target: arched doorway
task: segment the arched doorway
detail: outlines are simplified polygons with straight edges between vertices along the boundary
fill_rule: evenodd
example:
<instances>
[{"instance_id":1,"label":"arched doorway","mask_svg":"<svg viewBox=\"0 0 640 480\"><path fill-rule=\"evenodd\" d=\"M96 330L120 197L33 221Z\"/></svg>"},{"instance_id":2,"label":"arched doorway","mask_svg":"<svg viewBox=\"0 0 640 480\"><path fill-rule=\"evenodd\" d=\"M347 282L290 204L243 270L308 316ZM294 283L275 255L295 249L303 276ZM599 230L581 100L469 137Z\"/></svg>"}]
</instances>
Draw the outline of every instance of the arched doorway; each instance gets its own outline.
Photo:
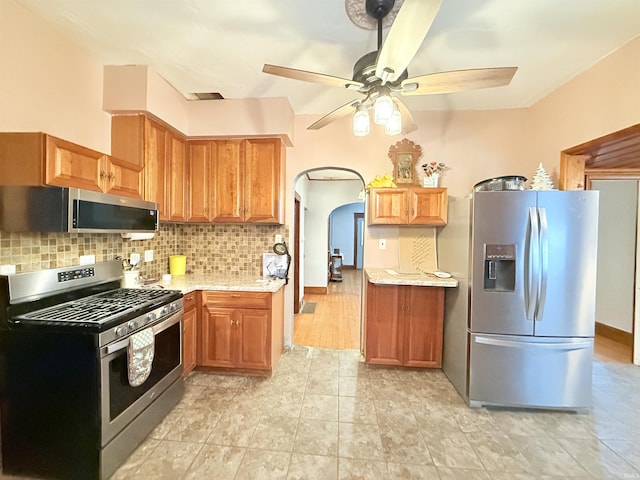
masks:
<instances>
[{"instance_id":1,"label":"arched doorway","mask_svg":"<svg viewBox=\"0 0 640 480\"><path fill-rule=\"evenodd\" d=\"M294 286L294 313L299 307L299 313L294 315L293 335L295 343L301 344L296 339L296 328L302 315L308 315L304 302L314 295L314 299L321 302L328 299L329 288L336 286L329 284L328 269L331 250L330 225L329 216L336 208L348 204L359 203L363 206L359 211L364 212L364 181L359 173L352 170L339 167L324 167L302 171L293 182L295 202L294 212L293 239L299 239L294 248L298 249L299 255L293 266L294 270L294 281L298 287L298 297ZM359 330L361 324L360 311L361 287L358 287L357 321ZM353 249L353 233L351 233L348 251ZM353 228L353 216L351 212L349 229ZM357 345L353 348L358 348L360 335L357 335ZM322 348L339 348L338 346L330 347L325 344ZM322 323L318 320L318 328L322 328ZM323 309L316 315L320 317Z\"/></svg>"}]
</instances>

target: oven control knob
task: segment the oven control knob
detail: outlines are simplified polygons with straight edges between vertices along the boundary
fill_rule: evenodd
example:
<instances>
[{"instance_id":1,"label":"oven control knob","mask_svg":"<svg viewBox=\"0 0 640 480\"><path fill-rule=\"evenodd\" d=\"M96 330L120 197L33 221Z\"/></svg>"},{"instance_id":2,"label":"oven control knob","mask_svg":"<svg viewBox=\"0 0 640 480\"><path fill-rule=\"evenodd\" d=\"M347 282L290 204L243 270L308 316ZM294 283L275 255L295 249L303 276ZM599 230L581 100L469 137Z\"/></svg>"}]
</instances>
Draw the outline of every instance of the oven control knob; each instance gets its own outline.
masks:
<instances>
[{"instance_id":1,"label":"oven control knob","mask_svg":"<svg viewBox=\"0 0 640 480\"><path fill-rule=\"evenodd\" d=\"M170 308L171 311L175 311L177 310L177 306L176 303L171 303Z\"/></svg>"},{"instance_id":2,"label":"oven control knob","mask_svg":"<svg viewBox=\"0 0 640 480\"><path fill-rule=\"evenodd\" d=\"M120 337L124 335L128 332L128 330L126 326L120 326L115 329L115 333L116 337Z\"/></svg>"},{"instance_id":3,"label":"oven control knob","mask_svg":"<svg viewBox=\"0 0 640 480\"><path fill-rule=\"evenodd\" d=\"M156 314L152 312L148 314L147 313L146 319L147 317L147 323L148 323L152 322L156 320Z\"/></svg>"},{"instance_id":4,"label":"oven control knob","mask_svg":"<svg viewBox=\"0 0 640 480\"><path fill-rule=\"evenodd\" d=\"M127 327L132 330L133 330L139 327L139 323L136 321L130 321L129 323L128 321Z\"/></svg>"},{"instance_id":5,"label":"oven control knob","mask_svg":"<svg viewBox=\"0 0 640 480\"><path fill-rule=\"evenodd\" d=\"M169 313L169 306L164 306L161 311L163 315Z\"/></svg>"}]
</instances>

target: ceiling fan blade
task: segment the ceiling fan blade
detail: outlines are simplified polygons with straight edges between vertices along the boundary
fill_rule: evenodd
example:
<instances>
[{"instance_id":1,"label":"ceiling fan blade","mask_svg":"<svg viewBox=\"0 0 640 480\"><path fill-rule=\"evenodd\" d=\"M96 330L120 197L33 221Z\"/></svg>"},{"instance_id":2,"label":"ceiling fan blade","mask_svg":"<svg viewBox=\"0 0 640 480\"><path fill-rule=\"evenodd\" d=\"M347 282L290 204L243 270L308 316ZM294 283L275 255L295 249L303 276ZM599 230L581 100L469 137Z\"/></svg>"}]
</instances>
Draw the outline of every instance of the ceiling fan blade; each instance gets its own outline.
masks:
<instances>
[{"instance_id":1,"label":"ceiling fan blade","mask_svg":"<svg viewBox=\"0 0 640 480\"><path fill-rule=\"evenodd\" d=\"M269 64L265 64L262 71L266 73L292 79L314 83L318 83L333 86L357 90L365 85L360 82L323 74L308 71L273 65Z\"/></svg>"},{"instance_id":2,"label":"ceiling fan blade","mask_svg":"<svg viewBox=\"0 0 640 480\"><path fill-rule=\"evenodd\" d=\"M317 130L327 125L332 122L349 114L356 107L361 103L361 100L354 100L346 104L345 104L324 116L314 123L306 128L309 130Z\"/></svg>"},{"instance_id":3,"label":"ceiling fan blade","mask_svg":"<svg viewBox=\"0 0 640 480\"><path fill-rule=\"evenodd\" d=\"M452 93L462 91L503 86L508 85L511 81L516 72L518 67L500 67L498 68L489 68L462 70L436 73L406 79L401 83L402 88L401 93L405 95L418 95Z\"/></svg>"},{"instance_id":4,"label":"ceiling fan blade","mask_svg":"<svg viewBox=\"0 0 640 480\"><path fill-rule=\"evenodd\" d=\"M417 128L416 124L412 115L410 111L402 101L396 97L394 100L401 114L402 118L402 133L407 134L416 130Z\"/></svg>"},{"instance_id":5,"label":"ceiling fan blade","mask_svg":"<svg viewBox=\"0 0 640 480\"><path fill-rule=\"evenodd\" d=\"M403 73L421 45L441 6L442 0L405 0L399 10L376 60L376 76L386 82L393 82Z\"/></svg>"}]
</instances>

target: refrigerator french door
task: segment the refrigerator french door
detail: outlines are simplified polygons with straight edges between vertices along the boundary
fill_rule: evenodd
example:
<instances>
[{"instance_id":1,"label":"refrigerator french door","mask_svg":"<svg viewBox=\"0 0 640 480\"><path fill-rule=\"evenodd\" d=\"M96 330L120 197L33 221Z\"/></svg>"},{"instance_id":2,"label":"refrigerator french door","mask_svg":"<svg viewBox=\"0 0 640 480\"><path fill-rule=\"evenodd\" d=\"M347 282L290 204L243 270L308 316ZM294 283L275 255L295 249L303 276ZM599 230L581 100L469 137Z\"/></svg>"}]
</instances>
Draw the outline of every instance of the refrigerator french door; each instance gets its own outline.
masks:
<instances>
[{"instance_id":1,"label":"refrigerator french door","mask_svg":"<svg viewBox=\"0 0 640 480\"><path fill-rule=\"evenodd\" d=\"M471 406L491 405L570 409L583 410L591 405L591 382L595 317L595 273L596 266L598 193L579 191L503 191L474 193L470 206L468 277L459 283L468 289L467 309L453 304L464 302L464 291L454 295L445 309L445 360L443 368ZM455 324L466 321L466 371L463 379L450 350L460 347L460 327ZM441 258L441 268L447 270L447 264L455 253L445 246ZM445 234L439 237L439 248L447 238ZM452 262L450 271L455 272L456 263ZM453 314L447 317L446 311L449 306ZM460 314L466 310L466 319Z\"/></svg>"}]
</instances>

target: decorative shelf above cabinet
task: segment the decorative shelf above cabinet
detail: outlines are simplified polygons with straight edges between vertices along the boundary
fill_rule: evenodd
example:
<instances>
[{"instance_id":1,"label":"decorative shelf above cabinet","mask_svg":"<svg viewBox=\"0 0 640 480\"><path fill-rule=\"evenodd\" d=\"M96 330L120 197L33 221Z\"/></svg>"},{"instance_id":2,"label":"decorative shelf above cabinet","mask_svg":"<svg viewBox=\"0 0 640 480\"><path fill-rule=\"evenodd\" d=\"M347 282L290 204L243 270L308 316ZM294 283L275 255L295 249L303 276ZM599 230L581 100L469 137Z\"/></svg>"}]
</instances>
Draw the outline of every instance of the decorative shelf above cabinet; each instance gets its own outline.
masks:
<instances>
[{"instance_id":1,"label":"decorative shelf above cabinet","mask_svg":"<svg viewBox=\"0 0 640 480\"><path fill-rule=\"evenodd\" d=\"M371 188L369 192L368 207L368 225L415 225L442 226L447 224L447 188L424 188L415 186L400 188Z\"/></svg>"}]
</instances>

